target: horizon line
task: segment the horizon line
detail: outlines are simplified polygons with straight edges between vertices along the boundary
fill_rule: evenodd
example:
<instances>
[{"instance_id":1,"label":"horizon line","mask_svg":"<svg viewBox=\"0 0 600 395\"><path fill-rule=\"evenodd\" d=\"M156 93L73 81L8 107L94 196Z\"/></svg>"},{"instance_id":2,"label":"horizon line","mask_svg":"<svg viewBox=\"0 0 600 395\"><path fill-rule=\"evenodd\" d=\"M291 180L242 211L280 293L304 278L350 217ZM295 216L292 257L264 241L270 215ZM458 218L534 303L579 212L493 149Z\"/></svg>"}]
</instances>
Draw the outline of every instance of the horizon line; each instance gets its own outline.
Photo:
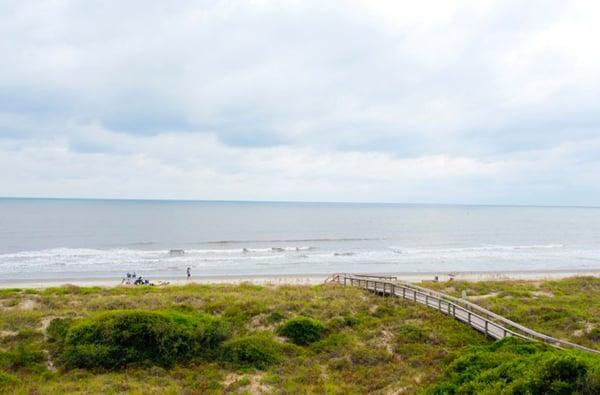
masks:
<instances>
[{"instance_id":1,"label":"horizon line","mask_svg":"<svg viewBox=\"0 0 600 395\"><path fill-rule=\"evenodd\" d=\"M543 204L514 204L492 203L431 203L397 202L365 201L321 201L299 200L242 200L220 199L187 199L165 198L111 198L89 197L54 197L8 196L0 196L0 200L75 200L98 201L126 201L167 202L210 203L254 203L265 204L269 203L282 204L324 204L369 205L394 205L417 206L460 206L471 207L475 206L486 207L517 207L548 208L600 208L600 206L588 205L575 205Z\"/></svg>"}]
</instances>

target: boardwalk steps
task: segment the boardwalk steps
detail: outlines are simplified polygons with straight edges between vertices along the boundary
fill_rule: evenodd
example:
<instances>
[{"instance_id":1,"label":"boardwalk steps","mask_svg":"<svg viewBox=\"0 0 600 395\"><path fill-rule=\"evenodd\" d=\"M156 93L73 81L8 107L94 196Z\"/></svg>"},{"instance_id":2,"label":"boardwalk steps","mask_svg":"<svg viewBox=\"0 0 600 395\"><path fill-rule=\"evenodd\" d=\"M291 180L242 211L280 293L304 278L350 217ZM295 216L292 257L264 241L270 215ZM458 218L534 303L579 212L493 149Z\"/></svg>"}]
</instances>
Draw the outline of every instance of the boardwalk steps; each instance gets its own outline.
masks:
<instances>
[{"instance_id":1,"label":"boardwalk steps","mask_svg":"<svg viewBox=\"0 0 600 395\"><path fill-rule=\"evenodd\" d=\"M600 355L600 351L542 334L505 318L473 303L409 283L403 282L392 276L379 276L343 273L336 273L328 277L327 282L335 282L347 286L359 287L386 296L394 296L428 306L454 318L495 339L500 339L511 336L530 341L540 341L558 348L570 348Z\"/></svg>"}]
</instances>

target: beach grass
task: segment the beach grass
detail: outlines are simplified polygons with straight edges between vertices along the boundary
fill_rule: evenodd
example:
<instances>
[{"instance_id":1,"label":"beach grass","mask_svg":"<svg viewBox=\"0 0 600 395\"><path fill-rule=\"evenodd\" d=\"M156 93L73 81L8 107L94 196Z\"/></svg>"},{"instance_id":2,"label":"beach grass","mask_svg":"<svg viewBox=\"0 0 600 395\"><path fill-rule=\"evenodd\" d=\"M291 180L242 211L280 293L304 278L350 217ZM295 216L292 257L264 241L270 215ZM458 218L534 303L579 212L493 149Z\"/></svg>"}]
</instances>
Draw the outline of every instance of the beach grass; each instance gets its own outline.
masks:
<instances>
[{"instance_id":1,"label":"beach grass","mask_svg":"<svg viewBox=\"0 0 600 395\"><path fill-rule=\"evenodd\" d=\"M429 392L442 387L445 382L455 386L451 370L460 359L473 353L487 354L494 342L469 327L424 306L390 297L381 297L362 290L332 284L312 286L202 285L143 287L84 287L68 286L44 289L18 289L0 290L0 392L23 394L88 393L190 394L211 393L407 393ZM459 296L463 290L480 304L523 324L550 334L598 348L596 333L600 310L600 278L575 278L545 282L464 282L430 283L424 284ZM73 344L109 344L99 336L106 314L132 312L136 323L158 318L186 326L182 336L195 336L190 322L215 320L226 325L227 331L208 353L203 354L200 343L194 354L162 364L149 357L125 359L126 363L113 365L103 363L86 367L65 363L64 356L69 344L69 332ZM87 333L80 328L94 328L99 327L94 336L85 334L88 343L74 339L74 333ZM149 319L142 312L152 313Z\"/></svg>"}]
</instances>

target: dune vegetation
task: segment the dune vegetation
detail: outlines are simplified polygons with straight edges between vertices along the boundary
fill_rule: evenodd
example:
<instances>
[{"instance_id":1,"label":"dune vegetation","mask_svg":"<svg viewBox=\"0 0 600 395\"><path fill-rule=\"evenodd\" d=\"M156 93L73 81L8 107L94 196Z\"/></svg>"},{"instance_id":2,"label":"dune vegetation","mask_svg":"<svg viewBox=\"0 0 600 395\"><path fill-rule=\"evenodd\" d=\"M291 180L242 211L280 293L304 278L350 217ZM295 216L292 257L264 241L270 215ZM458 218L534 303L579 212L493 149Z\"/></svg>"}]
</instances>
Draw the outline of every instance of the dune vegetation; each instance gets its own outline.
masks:
<instances>
[{"instance_id":1,"label":"dune vegetation","mask_svg":"<svg viewBox=\"0 0 600 395\"><path fill-rule=\"evenodd\" d=\"M545 346L512 340L494 342L468 327L425 306L331 284L315 286L261 286L242 285L201 285L150 287L83 288L72 286L39 290L23 289L0 289L0 392L21 394L90 393L189 394L212 393L491 393L598 393L600 389L600 358L579 352L555 350ZM547 333L599 349L600 279L577 278L547 282L468 282L430 283L425 285L459 295L465 289L469 298L510 318Z\"/></svg>"}]
</instances>

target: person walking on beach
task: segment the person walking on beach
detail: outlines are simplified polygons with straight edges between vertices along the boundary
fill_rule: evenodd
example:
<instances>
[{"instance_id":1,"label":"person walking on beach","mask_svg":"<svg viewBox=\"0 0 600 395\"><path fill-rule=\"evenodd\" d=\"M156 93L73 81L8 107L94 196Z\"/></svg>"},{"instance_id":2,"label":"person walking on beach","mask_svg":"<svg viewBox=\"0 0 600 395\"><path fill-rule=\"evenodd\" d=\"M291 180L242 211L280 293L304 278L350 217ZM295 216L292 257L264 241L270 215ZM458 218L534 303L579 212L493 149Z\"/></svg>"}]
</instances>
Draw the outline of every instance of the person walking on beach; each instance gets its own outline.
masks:
<instances>
[{"instance_id":1,"label":"person walking on beach","mask_svg":"<svg viewBox=\"0 0 600 395\"><path fill-rule=\"evenodd\" d=\"M191 268L189 267L188 266L186 271L187 273L187 279L189 280L191 277Z\"/></svg>"}]
</instances>

